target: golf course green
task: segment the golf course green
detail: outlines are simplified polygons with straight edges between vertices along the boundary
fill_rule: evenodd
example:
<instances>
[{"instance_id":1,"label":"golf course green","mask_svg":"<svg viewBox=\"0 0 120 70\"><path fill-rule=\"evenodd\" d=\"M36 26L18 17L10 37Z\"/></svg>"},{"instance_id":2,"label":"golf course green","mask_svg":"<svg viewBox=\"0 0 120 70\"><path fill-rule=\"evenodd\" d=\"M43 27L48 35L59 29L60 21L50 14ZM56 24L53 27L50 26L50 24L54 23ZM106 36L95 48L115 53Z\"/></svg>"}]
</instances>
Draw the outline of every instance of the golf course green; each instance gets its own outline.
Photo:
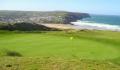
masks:
<instances>
[{"instance_id":1,"label":"golf course green","mask_svg":"<svg viewBox=\"0 0 120 70\"><path fill-rule=\"evenodd\" d=\"M104 31L91 31L87 30L81 31L74 31L70 30L72 31L51 31L31 32L27 32L11 31L13 32L5 31L0 31L0 67L1 69L10 70L44 70L44 69L41 68L46 68L45 70L118 70L120 69L120 32ZM16 67L15 63L19 65ZM42 64L40 63L38 62L42 62ZM50 68L47 69L47 66L48 67ZM43 63L43 67L42 65Z\"/></svg>"}]
</instances>

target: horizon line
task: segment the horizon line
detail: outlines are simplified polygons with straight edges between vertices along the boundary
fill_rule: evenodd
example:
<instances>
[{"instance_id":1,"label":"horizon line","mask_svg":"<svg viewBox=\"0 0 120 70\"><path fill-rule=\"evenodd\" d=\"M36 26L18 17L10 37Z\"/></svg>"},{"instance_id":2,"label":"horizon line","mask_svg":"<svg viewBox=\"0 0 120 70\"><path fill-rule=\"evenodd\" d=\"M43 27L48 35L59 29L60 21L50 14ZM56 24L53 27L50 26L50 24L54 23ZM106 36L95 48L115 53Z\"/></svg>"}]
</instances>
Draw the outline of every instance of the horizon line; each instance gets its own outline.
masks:
<instances>
[{"instance_id":1,"label":"horizon line","mask_svg":"<svg viewBox=\"0 0 120 70\"><path fill-rule=\"evenodd\" d=\"M108 14L102 14L90 13L86 12L74 11L61 10L43 10L45 11L41 10L6 10L8 9L4 10L0 9L0 11L19 11L23 12L21 11L28 12L56 12L54 11L58 12L56 11L61 12L71 12L82 13L86 13L92 15L105 15L108 16L106 15L111 16L120 16L120 15Z\"/></svg>"}]
</instances>

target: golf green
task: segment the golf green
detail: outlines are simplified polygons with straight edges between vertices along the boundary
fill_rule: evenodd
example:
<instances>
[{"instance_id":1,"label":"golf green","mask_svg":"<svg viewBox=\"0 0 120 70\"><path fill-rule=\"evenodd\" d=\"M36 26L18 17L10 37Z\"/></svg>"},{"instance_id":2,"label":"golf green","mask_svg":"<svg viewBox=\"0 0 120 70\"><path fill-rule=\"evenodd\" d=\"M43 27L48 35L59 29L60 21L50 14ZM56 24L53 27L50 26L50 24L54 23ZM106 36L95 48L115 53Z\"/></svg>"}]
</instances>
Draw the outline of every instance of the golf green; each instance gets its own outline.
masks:
<instances>
[{"instance_id":1,"label":"golf green","mask_svg":"<svg viewBox=\"0 0 120 70\"><path fill-rule=\"evenodd\" d=\"M1 33L0 36L0 44L1 56L4 56L6 50L9 51L13 51L18 53L25 57L52 57L72 59L74 58L87 59L99 60L114 59L120 57L120 47L119 49L120 43L120 36L118 36L119 32L113 33L112 35L108 35L112 32L105 32L107 33L101 32L96 31L94 32L52 32L34 33L19 33L15 32L11 33Z\"/></svg>"}]
</instances>

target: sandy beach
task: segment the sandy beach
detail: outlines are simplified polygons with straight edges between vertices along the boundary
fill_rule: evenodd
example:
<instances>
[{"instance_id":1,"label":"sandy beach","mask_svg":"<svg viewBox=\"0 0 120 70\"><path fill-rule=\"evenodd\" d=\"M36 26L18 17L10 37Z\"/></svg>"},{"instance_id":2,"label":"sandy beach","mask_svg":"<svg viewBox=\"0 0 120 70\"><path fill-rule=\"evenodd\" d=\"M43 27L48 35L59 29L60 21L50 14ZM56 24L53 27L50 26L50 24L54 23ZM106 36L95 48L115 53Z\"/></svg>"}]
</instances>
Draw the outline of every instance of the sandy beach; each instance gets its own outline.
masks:
<instances>
[{"instance_id":1,"label":"sandy beach","mask_svg":"<svg viewBox=\"0 0 120 70\"><path fill-rule=\"evenodd\" d=\"M51 23L46 24L45 22L45 24L43 23L42 25L52 28L55 28L63 30L66 29L76 29L74 25L68 24L51 24L53 23L49 24Z\"/></svg>"}]
</instances>

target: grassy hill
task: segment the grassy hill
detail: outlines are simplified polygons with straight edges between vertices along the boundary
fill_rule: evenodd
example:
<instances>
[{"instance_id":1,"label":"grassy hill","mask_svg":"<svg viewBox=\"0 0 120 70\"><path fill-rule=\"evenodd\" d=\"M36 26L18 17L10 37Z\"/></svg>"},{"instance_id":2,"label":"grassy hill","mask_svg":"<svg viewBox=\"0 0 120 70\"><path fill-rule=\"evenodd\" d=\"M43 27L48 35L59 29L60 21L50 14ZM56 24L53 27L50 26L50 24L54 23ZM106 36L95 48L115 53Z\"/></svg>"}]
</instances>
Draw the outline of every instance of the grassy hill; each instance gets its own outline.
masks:
<instances>
[{"instance_id":1,"label":"grassy hill","mask_svg":"<svg viewBox=\"0 0 120 70\"><path fill-rule=\"evenodd\" d=\"M90 31L86 30L82 31L76 31L72 30L74 31L53 31L47 32L49 31L33 32L19 32L15 31L11 32L7 31L0 31L0 66L1 70L120 70L120 36L120 32L100 31Z\"/></svg>"}]
</instances>

